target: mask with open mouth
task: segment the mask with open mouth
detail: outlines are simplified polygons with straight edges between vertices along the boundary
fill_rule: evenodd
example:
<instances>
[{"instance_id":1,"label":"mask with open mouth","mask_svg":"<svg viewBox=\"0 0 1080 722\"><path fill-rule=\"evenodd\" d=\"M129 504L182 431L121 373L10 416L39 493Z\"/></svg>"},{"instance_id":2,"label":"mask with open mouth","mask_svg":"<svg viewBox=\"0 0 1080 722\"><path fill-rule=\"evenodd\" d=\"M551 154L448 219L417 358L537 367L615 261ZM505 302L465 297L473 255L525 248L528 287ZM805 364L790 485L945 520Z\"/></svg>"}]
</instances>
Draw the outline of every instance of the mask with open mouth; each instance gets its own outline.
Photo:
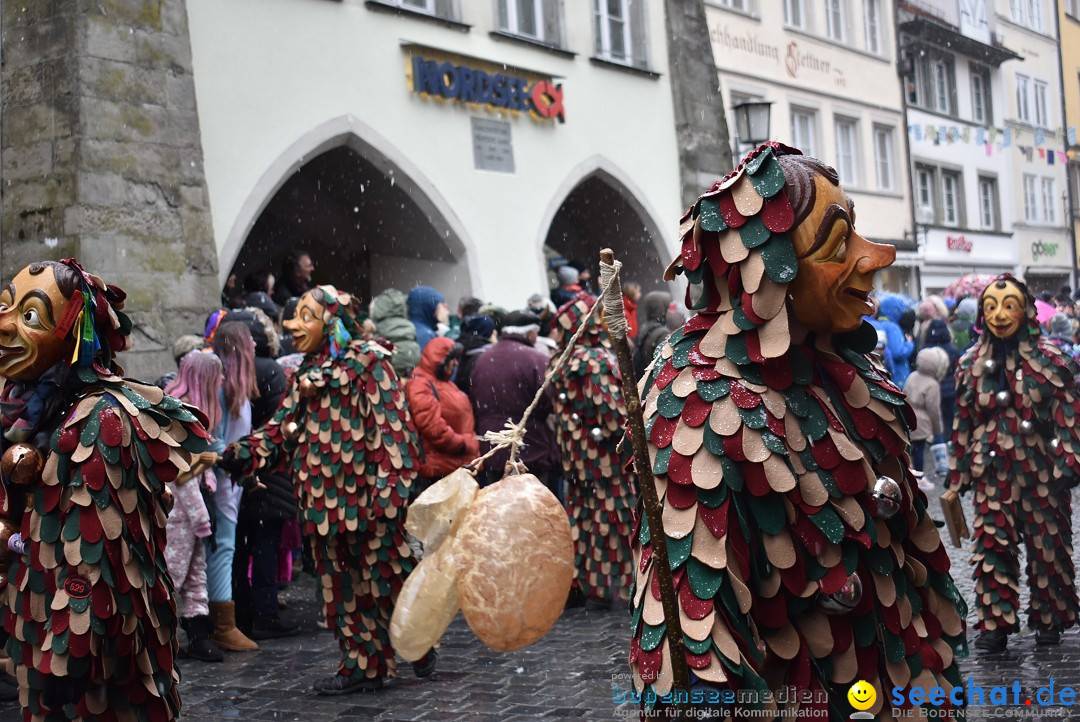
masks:
<instances>
[{"instance_id":1,"label":"mask with open mouth","mask_svg":"<svg viewBox=\"0 0 1080 722\"><path fill-rule=\"evenodd\" d=\"M874 273L895 261L895 249L891 246L870 242L856 232L854 205L837 184L825 176L815 175L814 180L813 205L805 220L794 228L792 234L794 249L798 259L798 273L789 287L794 315L802 326L819 333L840 333L853 331L860 326L862 317L872 313L874 308L869 296L873 288Z\"/></svg>"},{"instance_id":2,"label":"mask with open mouth","mask_svg":"<svg viewBox=\"0 0 1080 722\"><path fill-rule=\"evenodd\" d=\"M994 336L1003 340L1011 338L1019 331L1025 321L1027 302L1025 292L1015 283L1010 280L999 280L989 285L984 291L981 300L984 323Z\"/></svg>"},{"instance_id":3,"label":"mask with open mouth","mask_svg":"<svg viewBox=\"0 0 1080 722\"><path fill-rule=\"evenodd\" d=\"M0 292L0 376L20 382L29 382L38 379L43 373L71 352L70 334L56 335L56 329L68 308L69 298L59 285L55 267L50 264L33 264L22 270ZM69 273L61 272L67 282Z\"/></svg>"}]
</instances>

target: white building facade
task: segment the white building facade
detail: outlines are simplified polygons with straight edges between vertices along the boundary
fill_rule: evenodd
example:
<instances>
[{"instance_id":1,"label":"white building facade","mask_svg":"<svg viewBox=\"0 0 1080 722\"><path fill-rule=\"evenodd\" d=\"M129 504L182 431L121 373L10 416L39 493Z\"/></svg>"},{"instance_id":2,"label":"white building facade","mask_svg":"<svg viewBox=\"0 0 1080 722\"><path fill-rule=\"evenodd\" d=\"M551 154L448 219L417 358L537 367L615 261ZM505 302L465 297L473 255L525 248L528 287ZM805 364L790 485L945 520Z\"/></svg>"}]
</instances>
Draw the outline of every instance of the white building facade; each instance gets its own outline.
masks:
<instances>
[{"instance_id":1,"label":"white building facade","mask_svg":"<svg viewBox=\"0 0 1080 722\"><path fill-rule=\"evenodd\" d=\"M438 288L452 304L466 294L518 309L532 292L546 291L552 256L595 264L599 248L610 244L627 266L625 278L649 287L662 284L658 274L677 252L679 174L662 5L628 0L578 2L495 0L343 0L339 2L297 2L293 0L189 0L187 4L202 145L222 278L268 267L272 270L291 247L310 249L319 282L334 282L368 297L391 285L406 290L421 282Z\"/></svg>"},{"instance_id":2,"label":"white building facade","mask_svg":"<svg viewBox=\"0 0 1080 722\"><path fill-rule=\"evenodd\" d=\"M901 64L905 77L914 216L922 253L921 295L940 291L963 273L1009 273L1025 277L1033 290L1052 290L1069 281L1073 264L1066 214L1066 169L1057 32L1052 0L901 0L898 7Z\"/></svg>"},{"instance_id":3,"label":"white building facade","mask_svg":"<svg viewBox=\"0 0 1080 722\"><path fill-rule=\"evenodd\" d=\"M1013 130L1013 166L1008 191L1016 200L1014 235L1020 258L1021 271L1033 291L1049 290L1056 293L1062 284L1070 284L1074 262L1069 226L1066 139L1061 81L1061 58L1058 41L1058 16L1054 0L997 0L994 6L1003 43L1023 56L1021 61L1003 65L1008 104L1007 126Z\"/></svg>"},{"instance_id":4,"label":"white building facade","mask_svg":"<svg viewBox=\"0 0 1080 722\"><path fill-rule=\"evenodd\" d=\"M858 230L871 240L893 244L898 248L898 263L878 275L878 288L911 293L917 288L917 248L912 227L904 134L905 130L900 79L897 74L893 8L892 0L708 0L709 29L730 125L734 128L732 108L745 100L771 101L771 138L797 147L835 167L855 202ZM740 143L740 152L750 147Z\"/></svg>"}]
</instances>

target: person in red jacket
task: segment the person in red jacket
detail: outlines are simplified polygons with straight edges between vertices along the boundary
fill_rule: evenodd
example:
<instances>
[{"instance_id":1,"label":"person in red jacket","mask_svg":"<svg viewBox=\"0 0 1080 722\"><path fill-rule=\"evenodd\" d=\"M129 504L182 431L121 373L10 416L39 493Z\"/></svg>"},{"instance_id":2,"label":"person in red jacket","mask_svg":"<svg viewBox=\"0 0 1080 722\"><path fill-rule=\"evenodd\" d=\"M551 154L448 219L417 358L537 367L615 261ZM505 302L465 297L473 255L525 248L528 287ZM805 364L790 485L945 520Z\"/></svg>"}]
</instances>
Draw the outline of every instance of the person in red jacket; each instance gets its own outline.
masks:
<instances>
[{"instance_id":1,"label":"person in red jacket","mask_svg":"<svg viewBox=\"0 0 1080 722\"><path fill-rule=\"evenodd\" d=\"M464 348L449 338L436 337L424 348L419 365L413 371L406 384L406 399L411 415L420 437L423 454L417 485L422 488L475 459L479 454L479 443L476 435L474 414L469 399L452 381Z\"/></svg>"}]
</instances>

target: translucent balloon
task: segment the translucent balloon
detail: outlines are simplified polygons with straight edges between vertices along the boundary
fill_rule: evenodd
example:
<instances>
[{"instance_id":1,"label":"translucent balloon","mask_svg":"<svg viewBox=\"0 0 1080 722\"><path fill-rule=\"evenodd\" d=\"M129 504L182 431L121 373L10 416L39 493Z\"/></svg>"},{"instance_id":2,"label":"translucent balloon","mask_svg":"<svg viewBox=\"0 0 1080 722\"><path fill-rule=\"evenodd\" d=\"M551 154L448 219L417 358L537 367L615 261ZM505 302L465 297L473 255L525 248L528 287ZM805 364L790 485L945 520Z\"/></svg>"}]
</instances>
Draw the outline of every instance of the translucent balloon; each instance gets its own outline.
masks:
<instances>
[{"instance_id":1,"label":"translucent balloon","mask_svg":"<svg viewBox=\"0 0 1080 722\"><path fill-rule=\"evenodd\" d=\"M573 552L568 515L557 499L534 475L509 476L479 492L472 505L455 526L453 539L454 559L459 568L457 588L461 608L470 627L482 642L496 651L512 651L536 642L551 628L563 610L573 577Z\"/></svg>"},{"instance_id":2,"label":"translucent balloon","mask_svg":"<svg viewBox=\"0 0 1080 722\"><path fill-rule=\"evenodd\" d=\"M390 638L395 651L404 659L411 662L419 661L438 641L457 613L459 602L455 584L457 573L450 558L452 544L443 544L437 551L423 559L414 569L404 583L397 599L390 625Z\"/></svg>"},{"instance_id":3,"label":"translucent balloon","mask_svg":"<svg viewBox=\"0 0 1080 722\"><path fill-rule=\"evenodd\" d=\"M439 548L449 531L454 518L468 507L477 493L478 485L474 477L463 469L458 469L449 475L439 480L417 497L409 506L405 527L407 532L422 543L425 554L430 554Z\"/></svg>"}]
</instances>

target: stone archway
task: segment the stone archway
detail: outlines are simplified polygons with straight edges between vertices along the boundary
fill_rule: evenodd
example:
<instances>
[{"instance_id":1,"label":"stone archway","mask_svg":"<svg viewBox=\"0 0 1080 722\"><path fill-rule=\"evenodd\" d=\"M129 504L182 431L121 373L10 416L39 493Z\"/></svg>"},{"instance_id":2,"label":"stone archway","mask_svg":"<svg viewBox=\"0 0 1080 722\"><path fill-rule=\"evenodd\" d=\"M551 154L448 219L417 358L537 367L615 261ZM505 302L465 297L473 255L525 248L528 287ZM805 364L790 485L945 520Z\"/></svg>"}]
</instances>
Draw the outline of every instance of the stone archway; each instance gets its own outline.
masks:
<instances>
[{"instance_id":1,"label":"stone archway","mask_svg":"<svg viewBox=\"0 0 1080 722\"><path fill-rule=\"evenodd\" d=\"M670 224L660 225L642 195L618 169L601 157L594 157L576 168L564 184L561 194L550 206L542 242L547 268L553 257L565 258L576 265L584 263L595 269L600 249L610 246L623 264L623 282L633 281L641 284L644 291L667 287L662 278L665 267L679 251L674 241L674 218ZM664 234L661 229L668 226L673 228L671 234Z\"/></svg>"},{"instance_id":2,"label":"stone archway","mask_svg":"<svg viewBox=\"0 0 1080 722\"><path fill-rule=\"evenodd\" d=\"M234 272L241 281L246 273L266 269L277 273L283 257L296 246L309 251L316 263L315 281L332 283L368 299L388 287L405 290L422 283L441 289L449 298L479 292L474 255L468 252L464 228L436 189L396 150L355 119L347 116L322 125L295 143L267 170L244 206L221 252L222 281Z\"/></svg>"}]
</instances>

